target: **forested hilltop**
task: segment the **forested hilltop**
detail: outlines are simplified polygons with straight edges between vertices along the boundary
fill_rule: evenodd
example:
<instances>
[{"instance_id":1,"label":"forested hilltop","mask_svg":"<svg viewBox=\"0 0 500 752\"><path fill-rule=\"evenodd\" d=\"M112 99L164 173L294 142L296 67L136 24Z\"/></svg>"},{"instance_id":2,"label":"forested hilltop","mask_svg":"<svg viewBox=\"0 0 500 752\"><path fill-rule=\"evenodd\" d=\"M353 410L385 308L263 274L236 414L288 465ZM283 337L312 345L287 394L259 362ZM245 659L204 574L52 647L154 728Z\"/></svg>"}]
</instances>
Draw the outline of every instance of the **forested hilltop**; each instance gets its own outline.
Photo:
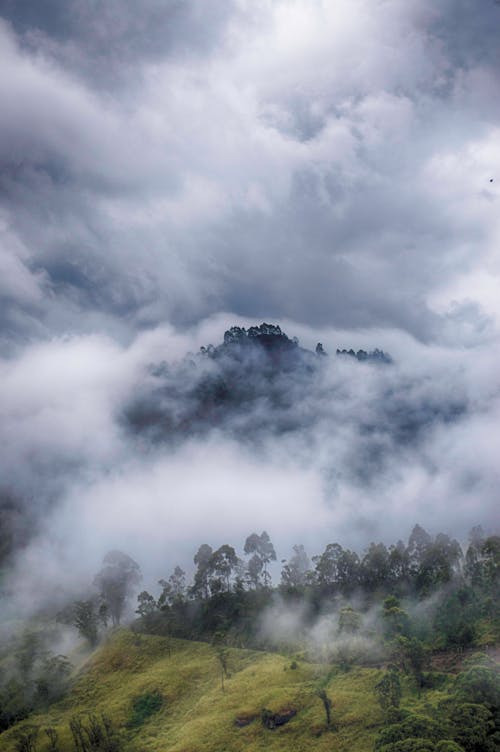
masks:
<instances>
[{"instance_id":1,"label":"forested hilltop","mask_svg":"<svg viewBox=\"0 0 500 752\"><path fill-rule=\"evenodd\" d=\"M300 346L297 337L290 338L277 324L263 324L247 328L235 326L225 331L222 344L202 346L198 354L190 354L180 362L172 365L161 362L151 366L149 382L125 410L124 423L131 431L158 441L179 440L179 435L203 433L217 426L241 437L257 437L263 432L280 433L302 429L315 420L314 405L310 406L309 416L297 410L298 404L308 398L315 390L328 391L328 385L322 383L322 367L328 355L321 342L317 344L314 352ZM378 349L372 351L337 349L334 357L345 358L372 364L391 364L391 356Z\"/></svg>"}]
</instances>

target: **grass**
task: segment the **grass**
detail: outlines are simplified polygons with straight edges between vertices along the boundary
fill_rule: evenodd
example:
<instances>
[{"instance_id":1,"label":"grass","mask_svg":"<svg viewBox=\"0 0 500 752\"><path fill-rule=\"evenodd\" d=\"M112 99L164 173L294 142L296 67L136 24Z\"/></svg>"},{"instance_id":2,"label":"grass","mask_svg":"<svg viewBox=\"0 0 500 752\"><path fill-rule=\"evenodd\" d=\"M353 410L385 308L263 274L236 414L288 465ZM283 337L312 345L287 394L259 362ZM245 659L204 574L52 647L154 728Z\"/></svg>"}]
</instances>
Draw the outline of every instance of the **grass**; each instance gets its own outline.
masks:
<instances>
[{"instance_id":1,"label":"grass","mask_svg":"<svg viewBox=\"0 0 500 752\"><path fill-rule=\"evenodd\" d=\"M105 713L121 731L124 749L136 752L209 752L305 751L371 752L375 736L383 723L383 716L372 689L383 673L378 669L354 668L346 673L329 667L326 690L333 703L332 718L336 731L326 730L323 706L315 691L319 683L326 680L326 667L299 659L296 669L290 668L290 659L278 654L232 649L228 650L228 677L221 688L220 664L213 648L207 644L139 635L124 629L115 633L104 646L97 650L76 677L70 693L44 715L34 715L18 726L35 723L41 729L51 726L58 730L61 752L70 752L74 749L67 722L74 716ZM289 723L271 731L262 726L260 715L264 707L275 713L295 709L298 713ZM444 691L428 691L420 699L408 685L404 703L415 710L438 702ZM161 697L152 710L141 714L139 723L133 724L137 698ZM15 727L0 736L0 752L14 750ZM38 752L48 752L48 742L43 731L39 734ZM237 718L248 725L237 726Z\"/></svg>"}]
</instances>

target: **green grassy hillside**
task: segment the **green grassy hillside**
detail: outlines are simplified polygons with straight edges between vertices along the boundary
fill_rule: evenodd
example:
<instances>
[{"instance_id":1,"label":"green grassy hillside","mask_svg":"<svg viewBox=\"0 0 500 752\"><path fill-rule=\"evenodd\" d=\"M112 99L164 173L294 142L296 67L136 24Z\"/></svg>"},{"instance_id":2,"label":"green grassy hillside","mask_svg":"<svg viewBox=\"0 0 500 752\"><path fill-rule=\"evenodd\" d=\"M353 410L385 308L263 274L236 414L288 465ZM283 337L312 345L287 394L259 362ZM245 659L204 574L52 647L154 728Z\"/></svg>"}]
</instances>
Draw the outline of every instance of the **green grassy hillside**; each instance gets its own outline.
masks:
<instances>
[{"instance_id":1,"label":"green grassy hillside","mask_svg":"<svg viewBox=\"0 0 500 752\"><path fill-rule=\"evenodd\" d=\"M372 750L375 737L385 720L373 690L383 670L356 667L347 672L299 660L295 663L283 655L229 648L227 655L228 677L221 688L221 667L214 648L208 644L141 635L123 629L117 632L80 667L67 697L42 714L34 715L0 735L0 750L15 750L16 734L28 726L39 726L37 752L49 752L50 746L44 728L51 727L57 729L59 752L71 752L74 747L68 723L73 717L104 713L120 733L120 749L160 752L237 752L241 750L338 750L342 752L368 752ZM445 696L448 679L438 690L428 690L418 697L409 679L404 689L403 705L414 710L427 710ZM273 730L266 729L261 722L261 710L268 707L273 713L295 710L297 714L287 724ZM315 691L319 686L324 686L333 703L332 719L335 730L327 730L323 706Z\"/></svg>"}]
</instances>

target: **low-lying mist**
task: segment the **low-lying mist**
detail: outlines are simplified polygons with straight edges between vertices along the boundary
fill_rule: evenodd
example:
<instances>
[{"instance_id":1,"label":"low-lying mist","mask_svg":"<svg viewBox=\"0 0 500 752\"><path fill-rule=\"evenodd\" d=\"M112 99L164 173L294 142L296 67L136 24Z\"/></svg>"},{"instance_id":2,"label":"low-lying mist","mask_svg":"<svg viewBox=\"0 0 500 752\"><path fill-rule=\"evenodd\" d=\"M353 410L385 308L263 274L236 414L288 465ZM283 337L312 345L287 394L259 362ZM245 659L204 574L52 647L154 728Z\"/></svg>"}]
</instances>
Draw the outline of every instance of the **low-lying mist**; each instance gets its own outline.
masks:
<instances>
[{"instance_id":1,"label":"low-lying mist","mask_svg":"<svg viewBox=\"0 0 500 752\"><path fill-rule=\"evenodd\" d=\"M190 572L193 554L201 540L215 546L243 540L254 529L267 529L281 557L299 540L313 552L335 539L360 550L374 539L385 541L406 537L417 520L432 532L443 529L462 540L473 525L492 527L498 510L500 391L494 368L500 354L495 342L466 350L424 345L396 332L356 333L300 330L301 343L293 342L294 324L286 323L285 351L256 346L219 348L225 329L248 322L220 315L183 334L165 326L143 333L126 346L102 335L71 337L26 346L0 364L3 389L1 398L3 541L3 590L13 598L17 611L29 612L41 607L47 598L84 587L98 569L106 551L120 548L140 563L146 587L178 564ZM392 363L335 354L352 345L355 350L381 348L391 356ZM328 355L313 352L319 339Z\"/></svg>"}]
</instances>

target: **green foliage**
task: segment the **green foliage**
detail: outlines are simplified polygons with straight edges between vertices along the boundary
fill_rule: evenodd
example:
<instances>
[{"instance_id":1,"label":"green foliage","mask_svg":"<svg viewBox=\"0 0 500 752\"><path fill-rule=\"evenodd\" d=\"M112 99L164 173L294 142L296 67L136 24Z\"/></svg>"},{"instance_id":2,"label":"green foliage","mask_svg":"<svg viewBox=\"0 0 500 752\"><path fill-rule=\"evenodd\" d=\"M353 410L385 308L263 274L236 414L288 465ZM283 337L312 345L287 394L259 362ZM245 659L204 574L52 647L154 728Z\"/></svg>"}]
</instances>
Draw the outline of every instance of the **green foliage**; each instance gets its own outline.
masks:
<instances>
[{"instance_id":1,"label":"green foliage","mask_svg":"<svg viewBox=\"0 0 500 752\"><path fill-rule=\"evenodd\" d=\"M398 636L394 644L394 657L404 671L413 675L417 685L420 689L424 683L424 669L427 664L429 659L428 652L425 645L421 641L414 637L410 638L402 636Z\"/></svg>"},{"instance_id":2,"label":"green foliage","mask_svg":"<svg viewBox=\"0 0 500 752\"><path fill-rule=\"evenodd\" d=\"M348 596L360 583L360 563L359 556L354 552L344 549L339 543L327 544L324 552L318 556L313 556L312 560L315 564L314 581L321 595L327 595L339 592Z\"/></svg>"},{"instance_id":3,"label":"green foliage","mask_svg":"<svg viewBox=\"0 0 500 752\"><path fill-rule=\"evenodd\" d=\"M464 749L456 742L452 740L442 740L436 744L435 748L435 752L464 752Z\"/></svg>"},{"instance_id":4,"label":"green foliage","mask_svg":"<svg viewBox=\"0 0 500 752\"><path fill-rule=\"evenodd\" d=\"M409 618L407 612L401 608L399 599L396 596L392 595L386 598L383 603L383 610L382 614L384 623L384 633L387 639L393 639L399 636L405 636L409 634Z\"/></svg>"},{"instance_id":5,"label":"green foliage","mask_svg":"<svg viewBox=\"0 0 500 752\"><path fill-rule=\"evenodd\" d=\"M284 563L281 573L281 589L286 592L291 593L303 590L307 583L310 576L310 562L303 545L299 544L293 546L293 553L288 562Z\"/></svg>"},{"instance_id":6,"label":"green foliage","mask_svg":"<svg viewBox=\"0 0 500 752\"><path fill-rule=\"evenodd\" d=\"M80 635L87 640L89 644L92 648L96 646L98 641L98 633L99 617L96 603L92 600L76 601L73 605L73 624L77 629Z\"/></svg>"},{"instance_id":7,"label":"green foliage","mask_svg":"<svg viewBox=\"0 0 500 752\"><path fill-rule=\"evenodd\" d=\"M464 648L473 645L477 635L477 622L481 612L481 600L479 594L471 587L463 585L453 589L438 603L434 619L434 629L438 636L442 647L447 648L459 647Z\"/></svg>"},{"instance_id":8,"label":"green foliage","mask_svg":"<svg viewBox=\"0 0 500 752\"><path fill-rule=\"evenodd\" d=\"M18 730L14 737L14 745L16 752L35 752L37 747L37 742L39 731L39 727L32 725L28 725Z\"/></svg>"},{"instance_id":9,"label":"green foliage","mask_svg":"<svg viewBox=\"0 0 500 752\"><path fill-rule=\"evenodd\" d=\"M462 703L454 707L450 715L450 720L452 728L452 736L463 748L467 752L485 752L488 748L488 737L495 731L495 725L492 713L486 706L480 704L468 703Z\"/></svg>"},{"instance_id":10,"label":"green foliage","mask_svg":"<svg viewBox=\"0 0 500 752\"><path fill-rule=\"evenodd\" d=\"M40 728L37 752L58 752L50 747L44 729L51 726L56 732L59 752L90 752L122 749L131 752L144 749L150 752L178 752L183 749L210 752L265 749L274 752L296 751L326 752L334 746L338 752L366 752L372 749L377 732L392 734L378 741L377 751L386 746L389 751L423 749L436 751L440 741L447 741L441 752L465 752L451 743L461 745L452 718L463 719L465 724L471 723L473 736L478 733L473 724L482 717L456 709L463 704L453 685L446 705L440 705L446 690L423 690L421 700L413 693L403 695L399 708L389 708L384 721L373 689L385 672L356 666L346 675L333 668L325 676L324 667L312 664L303 656L294 671L282 669L291 663L279 655L229 649L232 676L224 694L220 692L220 672L215 660L213 645L171 639L172 654L168 655L168 641L163 638L143 636L122 630L111 636L93 656L92 661L80 674L64 702L20 724L32 723ZM334 699L334 736L326 732L325 707L316 689L323 689L327 699ZM260 708L269 708L271 731L257 721L238 726L237 718L259 719ZM0 735L0 752L13 752L15 728ZM72 726L87 748L75 750L68 721L80 719L81 727ZM125 729L120 739L114 731L106 736L100 711L111 721L114 730ZM495 732L488 729L483 752L494 752ZM465 673L475 666L490 665L483 656L465 667ZM168 698L168 712L162 712L158 697ZM133 720L135 712L138 716L136 726Z\"/></svg>"},{"instance_id":11,"label":"green foliage","mask_svg":"<svg viewBox=\"0 0 500 752\"><path fill-rule=\"evenodd\" d=\"M68 688L71 669L71 665L65 656L55 655L46 648L42 634L27 630L11 642L10 661L6 665L0 679L0 732L28 716L32 711L43 709L63 696Z\"/></svg>"},{"instance_id":12,"label":"green foliage","mask_svg":"<svg viewBox=\"0 0 500 752\"><path fill-rule=\"evenodd\" d=\"M270 586L270 577L267 568L271 561L276 561L276 553L273 545L267 532L263 531L260 536L255 532L248 536L244 545L244 553L248 555L252 554L249 564L249 573L250 579L256 587L260 584L260 574L262 571L262 578L264 587Z\"/></svg>"},{"instance_id":13,"label":"green foliage","mask_svg":"<svg viewBox=\"0 0 500 752\"><path fill-rule=\"evenodd\" d=\"M435 752L435 746L432 740L420 738L410 738L412 737L406 739L385 745L380 748L380 752Z\"/></svg>"},{"instance_id":14,"label":"green foliage","mask_svg":"<svg viewBox=\"0 0 500 752\"><path fill-rule=\"evenodd\" d=\"M332 702L324 688L321 688L315 691L317 695L322 702L326 717L326 723L327 727L331 727L331 716Z\"/></svg>"},{"instance_id":15,"label":"green foliage","mask_svg":"<svg viewBox=\"0 0 500 752\"><path fill-rule=\"evenodd\" d=\"M402 722L395 724L388 725L380 731L375 743L375 750L382 750L385 745L392 744L409 739L417 739L436 742L443 738L444 734L441 725L437 722L424 716L413 714L409 714Z\"/></svg>"},{"instance_id":16,"label":"green foliage","mask_svg":"<svg viewBox=\"0 0 500 752\"><path fill-rule=\"evenodd\" d=\"M398 671L394 668L387 671L379 682L375 686L375 691L379 702L383 710L387 712L390 709L399 707L402 695L402 689Z\"/></svg>"},{"instance_id":17,"label":"green foliage","mask_svg":"<svg viewBox=\"0 0 500 752\"><path fill-rule=\"evenodd\" d=\"M0 694L0 732L6 729L27 717L34 707L32 696L33 694L31 686L27 686L17 678L9 678L3 685Z\"/></svg>"},{"instance_id":18,"label":"green foliage","mask_svg":"<svg viewBox=\"0 0 500 752\"><path fill-rule=\"evenodd\" d=\"M340 609L338 629L339 633L351 634L355 634L359 632L361 625L361 615L352 608L352 606L347 606Z\"/></svg>"},{"instance_id":19,"label":"green foliage","mask_svg":"<svg viewBox=\"0 0 500 752\"><path fill-rule=\"evenodd\" d=\"M137 696L132 701L132 705L130 718L127 725L131 728L140 726L153 715L161 709L163 705L163 698L161 694L157 689Z\"/></svg>"},{"instance_id":20,"label":"green foliage","mask_svg":"<svg viewBox=\"0 0 500 752\"><path fill-rule=\"evenodd\" d=\"M455 682L454 691L458 697L469 702L483 704L491 708L500 708L500 673L497 666L491 662L486 658L487 663L479 657L479 662L471 665L463 672L459 674Z\"/></svg>"},{"instance_id":21,"label":"green foliage","mask_svg":"<svg viewBox=\"0 0 500 752\"><path fill-rule=\"evenodd\" d=\"M44 658L36 675L35 682L35 705L44 707L61 698L64 694L67 688L71 671L71 665L65 656L49 654Z\"/></svg>"},{"instance_id":22,"label":"green foliage","mask_svg":"<svg viewBox=\"0 0 500 752\"><path fill-rule=\"evenodd\" d=\"M69 725L75 749L75 752L120 752L121 746L118 734L113 723L108 716L102 714L98 716L94 714L89 714L85 719L81 717L74 717L70 719Z\"/></svg>"},{"instance_id":23,"label":"green foliage","mask_svg":"<svg viewBox=\"0 0 500 752\"><path fill-rule=\"evenodd\" d=\"M59 737L58 733L56 729L52 727L48 727L43 729L48 741L48 748L49 752L59 752Z\"/></svg>"}]
</instances>

